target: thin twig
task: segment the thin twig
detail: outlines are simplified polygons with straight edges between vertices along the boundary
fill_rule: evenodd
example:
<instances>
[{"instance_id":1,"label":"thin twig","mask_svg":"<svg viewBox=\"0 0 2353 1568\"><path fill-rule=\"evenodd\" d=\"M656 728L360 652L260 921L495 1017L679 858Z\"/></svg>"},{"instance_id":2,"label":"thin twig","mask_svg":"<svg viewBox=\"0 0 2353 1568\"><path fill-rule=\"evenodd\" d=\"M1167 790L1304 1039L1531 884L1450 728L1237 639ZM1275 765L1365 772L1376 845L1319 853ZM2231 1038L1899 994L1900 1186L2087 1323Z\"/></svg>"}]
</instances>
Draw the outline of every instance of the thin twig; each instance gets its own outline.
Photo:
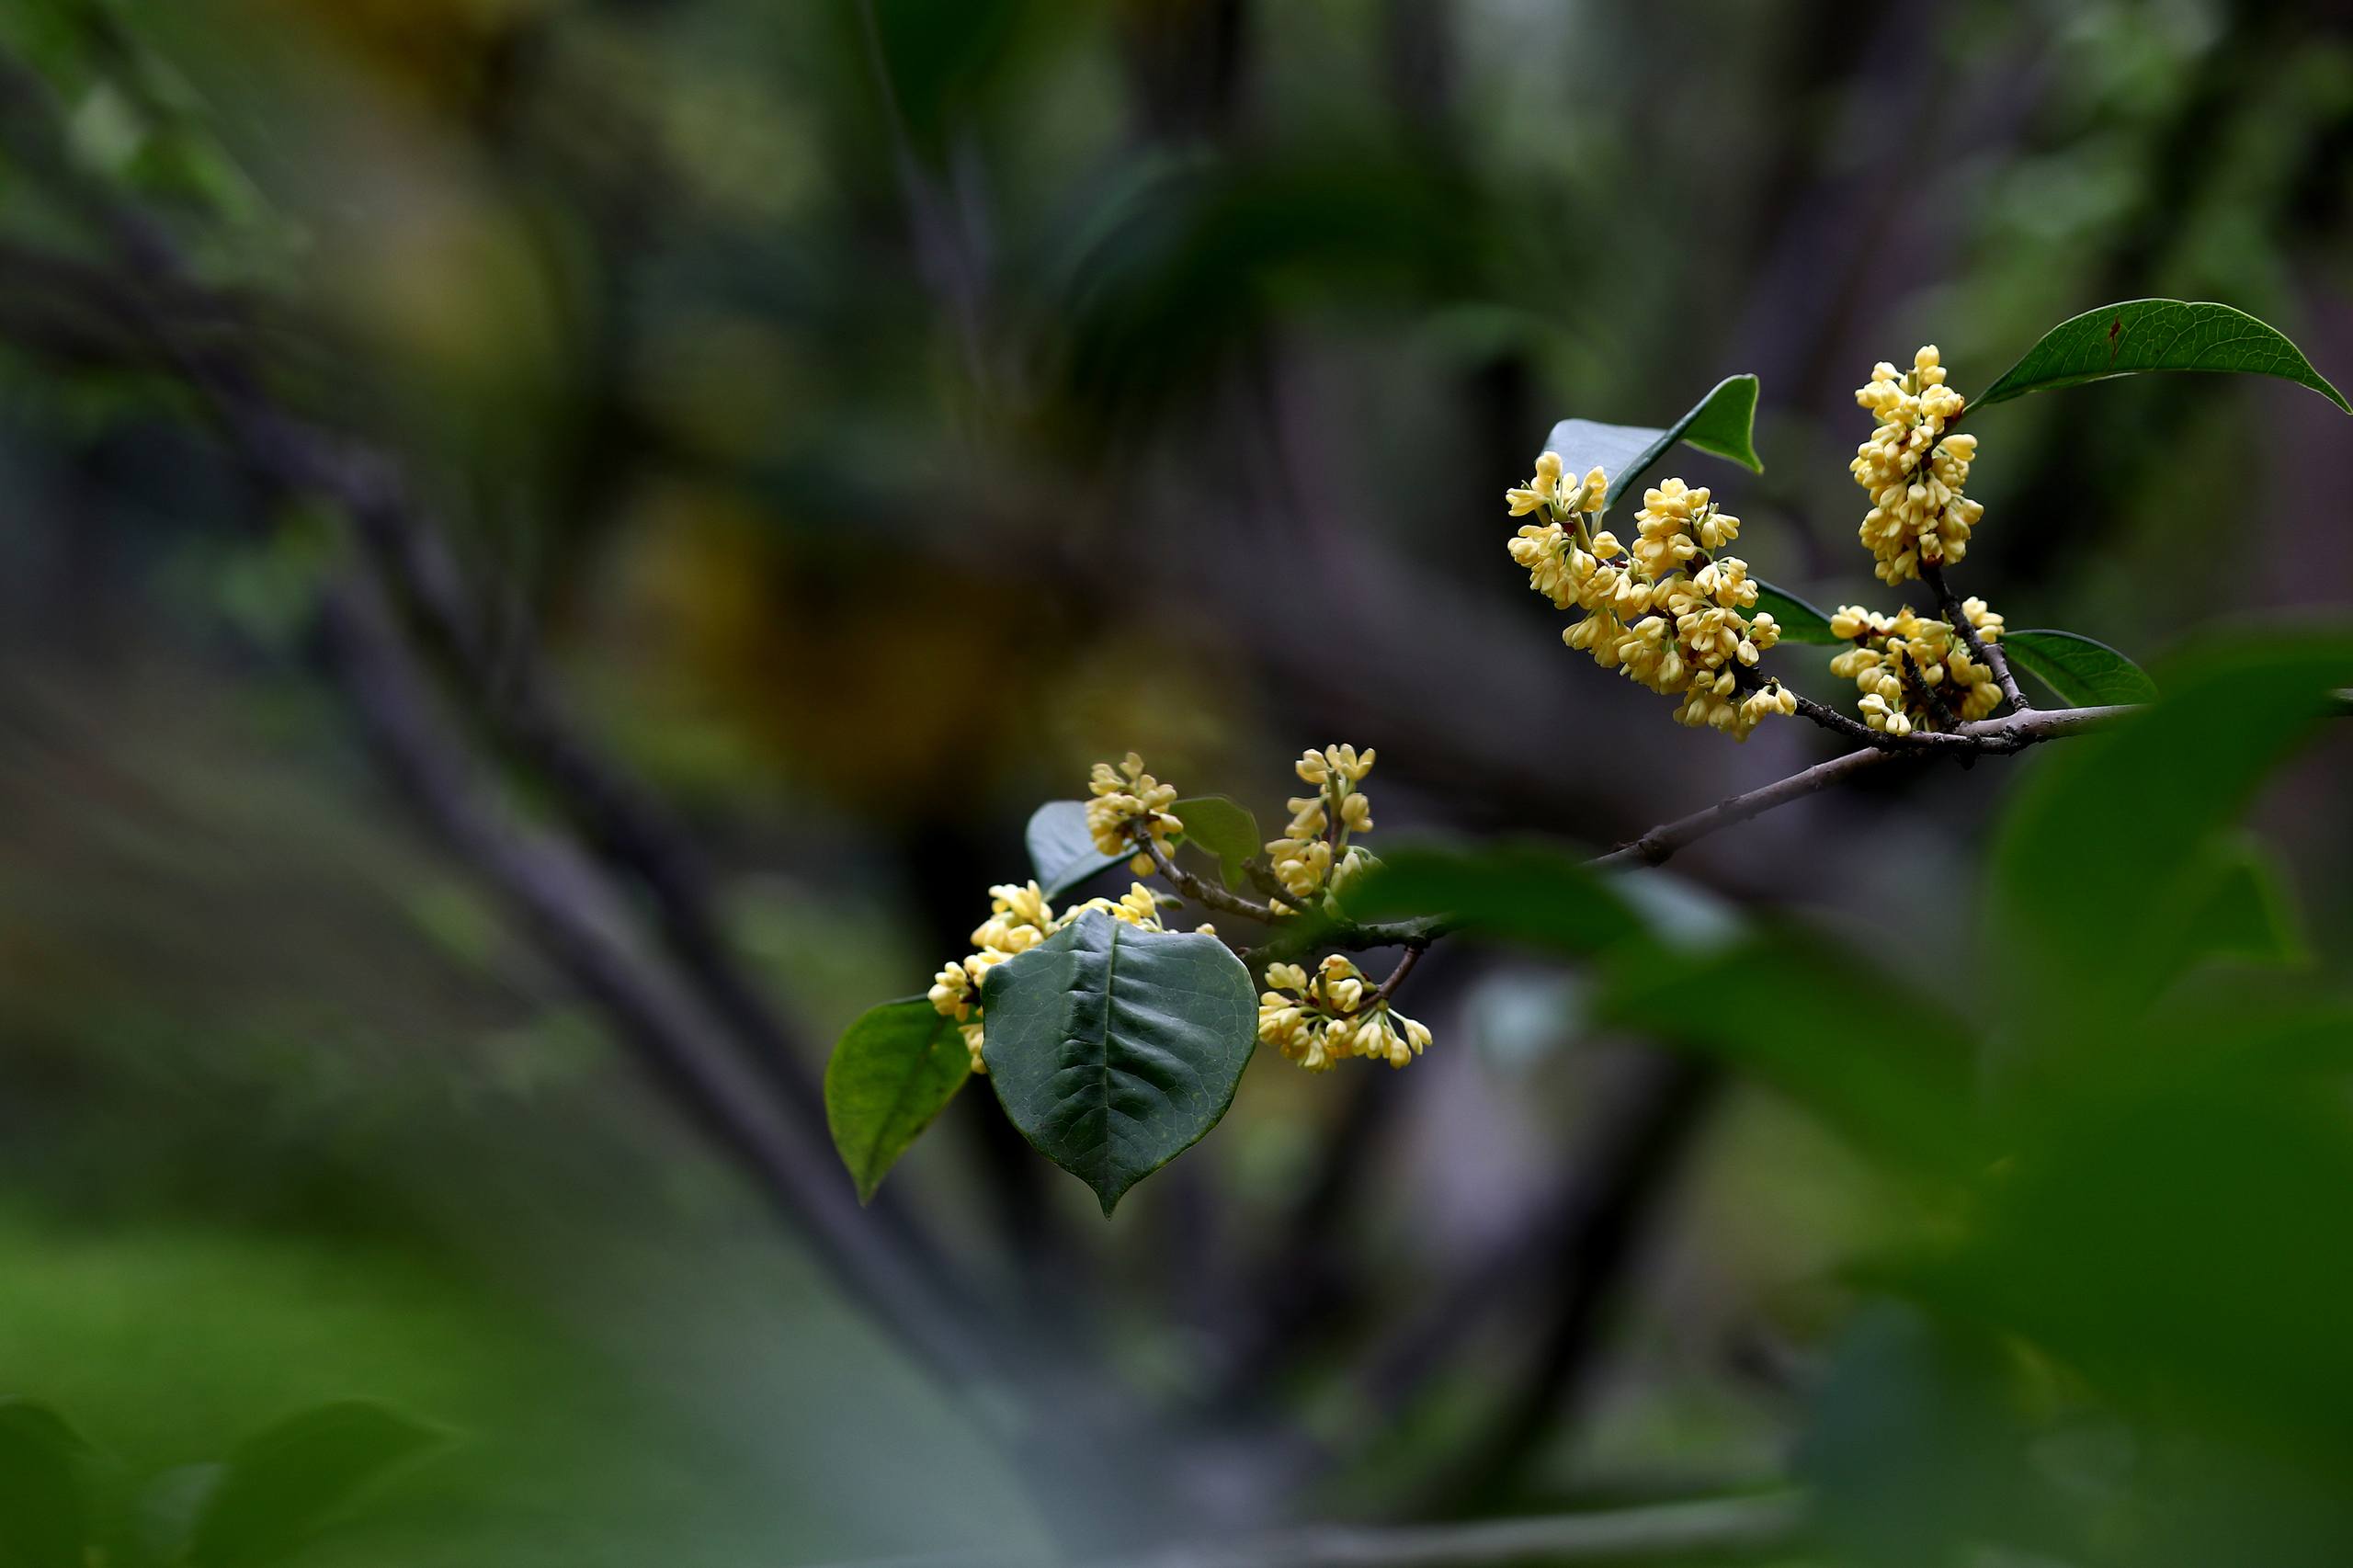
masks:
<instances>
[{"instance_id":1,"label":"thin twig","mask_svg":"<svg viewBox=\"0 0 2353 1568\"><path fill-rule=\"evenodd\" d=\"M1846 754L1683 818L1653 828L1635 840L1588 863L1598 868L1658 865L1693 843L1797 800L1819 792L1868 769L1907 760L1921 761L1943 755L2007 755L2041 742L2084 733L2113 722L2137 710L2128 706L2034 711L1962 726L1952 737L1974 743L1956 749L1915 747L1867 748Z\"/></svg>"},{"instance_id":2,"label":"thin twig","mask_svg":"<svg viewBox=\"0 0 2353 1568\"><path fill-rule=\"evenodd\" d=\"M1376 1005L1387 1002L1419 961L1428 947L1427 939L1409 945L1391 972L1376 991L1373 1000Z\"/></svg>"},{"instance_id":3,"label":"thin twig","mask_svg":"<svg viewBox=\"0 0 2353 1568\"><path fill-rule=\"evenodd\" d=\"M1186 896L1207 907L1271 925L1284 918L1283 915L1267 905L1248 900L1179 867L1161 844L1146 835L1139 841L1161 875Z\"/></svg>"},{"instance_id":4,"label":"thin twig","mask_svg":"<svg viewBox=\"0 0 2353 1568\"><path fill-rule=\"evenodd\" d=\"M1940 564L1923 562L1919 567L1921 578L1936 595L1941 613L1962 641L1973 660L1989 668L2013 712L2025 712L2032 707L2023 694L1998 643L1984 641L1944 576Z\"/></svg>"}]
</instances>

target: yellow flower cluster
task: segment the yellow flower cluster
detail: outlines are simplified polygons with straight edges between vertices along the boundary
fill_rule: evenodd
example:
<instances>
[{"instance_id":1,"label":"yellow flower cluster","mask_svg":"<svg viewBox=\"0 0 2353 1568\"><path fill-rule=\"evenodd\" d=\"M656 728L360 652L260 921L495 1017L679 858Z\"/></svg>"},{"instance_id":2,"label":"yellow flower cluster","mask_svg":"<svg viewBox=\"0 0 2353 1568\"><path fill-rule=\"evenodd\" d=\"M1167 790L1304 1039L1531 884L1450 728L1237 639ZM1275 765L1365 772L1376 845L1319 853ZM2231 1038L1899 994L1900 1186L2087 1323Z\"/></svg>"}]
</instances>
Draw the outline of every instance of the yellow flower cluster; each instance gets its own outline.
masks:
<instances>
[{"instance_id":1,"label":"yellow flower cluster","mask_svg":"<svg viewBox=\"0 0 2353 1568\"><path fill-rule=\"evenodd\" d=\"M1563 632L1565 643L1661 694L1678 697L1677 722L1722 730L1742 740L1768 714L1795 712L1796 697L1770 680L1743 677L1780 634L1769 612L1748 613L1758 597L1745 561L1711 554L1737 538L1740 520L1713 505L1710 492L1672 477L1645 494L1631 551L1597 522L1608 488L1598 468L1574 487L1566 483L1558 454L1545 452L1529 484L1506 493L1512 516L1539 512L1544 520L1522 526L1508 546L1514 560L1529 571L1530 585L1562 609L1579 608L1584 616Z\"/></svg>"},{"instance_id":2,"label":"yellow flower cluster","mask_svg":"<svg viewBox=\"0 0 2353 1568\"><path fill-rule=\"evenodd\" d=\"M1313 975L1296 964L1279 963L1268 966L1258 1014L1258 1038L1309 1071L1324 1072L1349 1056L1385 1061L1393 1068L1402 1068L1428 1045L1431 1036L1425 1025L1396 1012L1347 957L1336 953L1324 957Z\"/></svg>"},{"instance_id":3,"label":"yellow flower cluster","mask_svg":"<svg viewBox=\"0 0 2353 1568\"><path fill-rule=\"evenodd\" d=\"M1907 607L1893 618L1847 605L1830 618L1833 632L1858 644L1831 660L1831 671L1843 678L1853 678L1863 694L1859 707L1869 727L1899 736L1953 719L1965 722L1988 718L2001 702L2001 694L1991 670L1972 659L1966 644L1948 621L1915 616ZM1961 608L1984 642L1996 642L2003 629L2003 617L1989 610L1982 598L1971 597Z\"/></svg>"},{"instance_id":4,"label":"yellow flower cluster","mask_svg":"<svg viewBox=\"0 0 2353 1568\"><path fill-rule=\"evenodd\" d=\"M1177 790L1144 771L1141 756L1131 750L1117 769L1106 763L1096 763L1088 784L1092 799L1086 803L1086 824L1097 853L1114 857L1139 846L1139 834L1144 835L1165 855L1170 833L1182 831L1182 822L1166 809L1177 800ZM1152 874L1155 865L1149 853L1138 853L1131 862L1131 870L1138 877Z\"/></svg>"},{"instance_id":5,"label":"yellow flower cluster","mask_svg":"<svg viewBox=\"0 0 2353 1568\"><path fill-rule=\"evenodd\" d=\"M1286 894L1296 900L1309 900L1343 884L1370 860L1364 849L1349 846L1350 836L1372 829L1369 799L1358 787L1375 764L1376 750L1369 748L1360 754L1350 744L1304 751L1294 767L1301 780L1317 787L1316 793L1287 801L1294 814L1283 835L1264 845L1271 859L1274 875Z\"/></svg>"},{"instance_id":6,"label":"yellow flower cluster","mask_svg":"<svg viewBox=\"0 0 2353 1568\"><path fill-rule=\"evenodd\" d=\"M989 970L1029 949L1088 912L1098 912L1144 930L1163 931L1157 895L1139 881L1120 899L1093 898L1056 914L1035 880L1023 884L1003 884L992 887L992 915L970 936L976 950L962 960L944 966L937 974L927 998L938 1012L959 1022L974 1074L986 1072L983 1057L983 1010L979 1001L982 983ZM1200 931L1214 934L1206 925Z\"/></svg>"},{"instance_id":7,"label":"yellow flower cluster","mask_svg":"<svg viewBox=\"0 0 2353 1568\"><path fill-rule=\"evenodd\" d=\"M1893 364L1881 361L1856 397L1880 422L1849 469L1873 503L1859 529L1859 539L1877 559L1876 574L1891 586L1917 576L1921 565L1961 562L1984 506L1961 494L1977 448L1974 436L1944 433L1963 410L1964 399L1947 385L1938 349L1932 346L1918 349L1911 371L1899 375Z\"/></svg>"}]
</instances>

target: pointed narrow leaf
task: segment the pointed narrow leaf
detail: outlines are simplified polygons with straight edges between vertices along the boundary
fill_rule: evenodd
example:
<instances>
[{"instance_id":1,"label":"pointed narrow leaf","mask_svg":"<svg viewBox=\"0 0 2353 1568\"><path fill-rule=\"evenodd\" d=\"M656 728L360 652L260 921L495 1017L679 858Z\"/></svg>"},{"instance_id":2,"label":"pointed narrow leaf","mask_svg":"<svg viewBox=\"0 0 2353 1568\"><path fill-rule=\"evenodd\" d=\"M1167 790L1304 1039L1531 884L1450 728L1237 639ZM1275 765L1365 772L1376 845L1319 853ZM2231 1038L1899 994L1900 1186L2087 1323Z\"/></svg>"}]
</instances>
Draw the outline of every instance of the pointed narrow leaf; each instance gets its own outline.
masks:
<instances>
[{"instance_id":1,"label":"pointed narrow leaf","mask_svg":"<svg viewBox=\"0 0 2353 1568\"><path fill-rule=\"evenodd\" d=\"M2123 374L2161 371L2227 371L2268 375L2291 381L2320 393L2349 414L2353 407L2286 336L2256 318L2221 303L2144 299L2100 307L2058 324L1973 401L1976 407L1994 404L2031 392L2072 386Z\"/></svg>"},{"instance_id":2,"label":"pointed narrow leaf","mask_svg":"<svg viewBox=\"0 0 2353 1568\"><path fill-rule=\"evenodd\" d=\"M984 984L985 1056L991 1083L1010 1119L1040 1151L1095 1189L1107 1217L1128 1188L1197 1142L1225 1112L1256 1044L1256 998L1243 964L1214 936L1142 931L1098 913L1089 913L1022 955L991 971Z\"/></svg>"},{"instance_id":3,"label":"pointed narrow leaf","mask_svg":"<svg viewBox=\"0 0 2353 1568\"><path fill-rule=\"evenodd\" d=\"M869 1201L890 1168L960 1090L970 1073L970 1055L956 1022L938 1012L925 997L913 997L882 1004L861 1015L840 1038L827 1066L824 1087L827 1121L837 1153L856 1183L861 1203Z\"/></svg>"},{"instance_id":4,"label":"pointed narrow leaf","mask_svg":"<svg viewBox=\"0 0 2353 1568\"><path fill-rule=\"evenodd\" d=\"M1847 642L1832 631L1828 615L1811 603L1761 580L1757 580L1758 597L1753 610L1770 612L1780 628L1781 642L1818 645L1842 645Z\"/></svg>"},{"instance_id":5,"label":"pointed narrow leaf","mask_svg":"<svg viewBox=\"0 0 2353 1568\"><path fill-rule=\"evenodd\" d=\"M2156 699L2158 690L2146 673L2122 653L2095 640L2066 631L2048 630L2024 630L2005 633L1998 643L2014 665L2032 675L2071 707L2146 703Z\"/></svg>"},{"instance_id":6,"label":"pointed narrow leaf","mask_svg":"<svg viewBox=\"0 0 2353 1568\"><path fill-rule=\"evenodd\" d=\"M1764 468L1753 447L1753 422L1758 397L1758 378L1745 374L1727 378L1676 423L1665 428L1609 425L1580 418L1563 419L1552 428L1545 448L1559 454L1569 472L1579 475L1597 464L1604 468L1608 477L1608 499L1613 503L1635 485L1677 440L1761 472Z\"/></svg>"},{"instance_id":7,"label":"pointed narrow leaf","mask_svg":"<svg viewBox=\"0 0 2353 1568\"><path fill-rule=\"evenodd\" d=\"M1037 880L1048 899L1057 899L1073 888L1131 858L1129 855L1105 856L1097 850L1086 824L1085 801L1057 801L1040 805L1029 820L1024 837Z\"/></svg>"},{"instance_id":8,"label":"pointed narrow leaf","mask_svg":"<svg viewBox=\"0 0 2353 1568\"><path fill-rule=\"evenodd\" d=\"M1245 880L1245 862L1261 852L1264 844L1254 813L1225 796L1210 796L1179 801L1169 809L1184 825L1184 840L1217 858L1227 888L1241 889Z\"/></svg>"},{"instance_id":9,"label":"pointed narrow leaf","mask_svg":"<svg viewBox=\"0 0 2353 1568\"><path fill-rule=\"evenodd\" d=\"M266 1568L288 1557L313 1537L335 1514L386 1471L442 1441L440 1434L403 1415L374 1403L354 1401L328 1404L291 1416L246 1441L233 1454L205 1500L193 1528L188 1556L188 1568Z\"/></svg>"},{"instance_id":10,"label":"pointed narrow leaf","mask_svg":"<svg viewBox=\"0 0 2353 1568\"><path fill-rule=\"evenodd\" d=\"M15 1568L83 1568L89 1523L84 1466L88 1450L85 1442L58 1414L44 1404L18 1399L0 1400L0 1561Z\"/></svg>"}]
</instances>

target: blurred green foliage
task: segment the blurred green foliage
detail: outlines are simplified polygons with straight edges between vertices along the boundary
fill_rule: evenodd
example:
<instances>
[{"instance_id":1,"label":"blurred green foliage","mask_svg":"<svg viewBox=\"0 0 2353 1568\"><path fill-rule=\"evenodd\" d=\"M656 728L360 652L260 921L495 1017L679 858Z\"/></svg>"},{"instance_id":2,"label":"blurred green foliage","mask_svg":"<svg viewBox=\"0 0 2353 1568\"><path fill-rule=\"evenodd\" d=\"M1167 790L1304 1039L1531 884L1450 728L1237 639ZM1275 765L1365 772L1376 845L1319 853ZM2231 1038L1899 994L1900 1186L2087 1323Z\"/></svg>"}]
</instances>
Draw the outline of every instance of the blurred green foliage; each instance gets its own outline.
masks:
<instances>
[{"instance_id":1,"label":"blurred green foliage","mask_svg":"<svg viewBox=\"0 0 2353 1568\"><path fill-rule=\"evenodd\" d=\"M892 1179L964 1259L1175 1415L1103 1456L1128 1483L1046 1483L886 1346L647 1090L606 1028L471 878L410 835L306 659L305 613L353 554L327 518L262 514L172 374L123 359L131 324L11 248L91 259L83 227L12 166L0 181L0 1386L58 1411L137 1475L213 1460L293 1410L350 1396L388 1401L452 1436L300 1558L316 1563L794 1562L990 1547L1029 1560L1149 1498L1199 1528L1341 1507L1391 1511L1542 1381L1546 1269L1474 1274L1461 1343L1416 1382L1373 1354L1555 1200L1606 1124L1629 1039L1709 1053L1742 1075L1597 1335L1609 1373L1565 1394L1494 1508L1587 1506L1800 1473L1823 1495L1826 1551L1910 1565L1979 1550L2140 1567L2342 1560L2346 1402L2342 961L2353 924L2344 741L2313 730L2336 645L2285 631L2350 582L2341 416L2293 385L2154 377L1989 410L1970 593L2153 658L2166 708L2114 736L1821 801L1690 858L1704 899L1621 889L1628 914L1545 857L1495 852L1495 936L1604 958L1570 993L1518 958L1433 958L1415 978L1461 1049L1359 1089L1254 1062L1223 1133L1098 1223L1075 1183L1037 1186L960 1098ZM1342 735L1381 747L1400 825L1610 843L1809 759L1798 743L1677 736L1567 663L1506 561L1495 499L1561 408L1662 424L1724 375L1760 375L1762 476L1711 464L1784 585L1826 604L1853 595L1855 381L1928 338L1969 390L2088 303L2146 294L2228 301L2281 326L2325 371L2353 364L2353 37L2333 13L2256 0L2034 0L1944 12L1486 0L882 0L776 7L736 0L27 0L0 9L0 36L57 97L71 154L153 216L258 339L287 404L400 451L496 610L495 642L543 653L587 720L712 847L730 939L812 1040L920 982L1022 865L1025 813L1131 746L1193 788ZM1243 1331L1272 1301L1311 1324L1293 1359L1254 1358ZM2263 631L2155 661L2210 621Z\"/></svg>"}]
</instances>

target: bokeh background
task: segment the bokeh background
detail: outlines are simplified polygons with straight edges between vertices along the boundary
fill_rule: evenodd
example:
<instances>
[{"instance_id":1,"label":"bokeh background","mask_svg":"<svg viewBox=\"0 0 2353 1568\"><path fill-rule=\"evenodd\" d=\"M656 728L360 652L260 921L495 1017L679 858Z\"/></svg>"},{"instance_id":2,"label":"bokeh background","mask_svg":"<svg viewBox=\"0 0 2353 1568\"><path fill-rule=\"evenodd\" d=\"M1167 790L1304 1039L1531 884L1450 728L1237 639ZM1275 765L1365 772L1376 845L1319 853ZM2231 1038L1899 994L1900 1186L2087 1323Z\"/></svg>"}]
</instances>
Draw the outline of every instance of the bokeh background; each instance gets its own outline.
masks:
<instances>
[{"instance_id":1,"label":"bokeh background","mask_svg":"<svg viewBox=\"0 0 2353 1568\"><path fill-rule=\"evenodd\" d=\"M1776 1489L1868 1291L1841 1264L1920 1221L1873 1166L1787 1098L1593 1021L1576 970L1508 951L1438 950L1412 983L1438 1043L1406 1073L1252 1067L1226 1125L1106 1221L972 1088L860 1214L806 1110L832 1038L870 1002L919 991L1024 860L1024 818L1130 748L1166 778L1279 813L1303 744L1375 745L1381 832L1531 833L1598 848L1829 754L1794 722L1736 747L1573 654L1506 554L1501 497L1560 416L1665 424L1728 373L1759 374L1761 477L1688 452L1675 461L1739 514L1755 570L1822 602L1885 601L1854 543L1855 384L1931 341L1967 392L2076 311L2142 294L2228 301L2280 326L2338 381L2353 374L2353 12L2339 4L2102 0L1932 7L1496 0L15 0L0 231L0 1384L54 1404L132 1474L207 1458L306 1403L381 1398L455 1433L304 1561L358 1563L785 1563L967 1553L1032 1562L1310 1518L1452 1518ZM2301 622L2353 592L2353 445L2326 403L2282 381L2161 376L2015 403L1977 425L1985 522L1960 579L2021 626L2065 626L2154 660L2202 628ZM1808 921L1838 935L1897 1033L1910 987L1971 994L1984 846L2036 755L1824 795L1678 859L1676 919ZM2320 956L2353 943L2347 739L2331 738L2266 790L2256 812ZM349 439L399 498L356 529L221 420L220 391ZM490 812L483 837L402 740L397 710L418 691ZM665 1057L641 979L721 1058L717 1102ZM989 1348L978 1370L910 1349L905 1321L942 1315ZM984 1313L926 1284L935 1257L997 1304ZM872 1237L920 1237L913 1276L871 1264ZM1776 663L1817 697L1839 686L1795 647Z\"/></svg>"}]
</instances>

